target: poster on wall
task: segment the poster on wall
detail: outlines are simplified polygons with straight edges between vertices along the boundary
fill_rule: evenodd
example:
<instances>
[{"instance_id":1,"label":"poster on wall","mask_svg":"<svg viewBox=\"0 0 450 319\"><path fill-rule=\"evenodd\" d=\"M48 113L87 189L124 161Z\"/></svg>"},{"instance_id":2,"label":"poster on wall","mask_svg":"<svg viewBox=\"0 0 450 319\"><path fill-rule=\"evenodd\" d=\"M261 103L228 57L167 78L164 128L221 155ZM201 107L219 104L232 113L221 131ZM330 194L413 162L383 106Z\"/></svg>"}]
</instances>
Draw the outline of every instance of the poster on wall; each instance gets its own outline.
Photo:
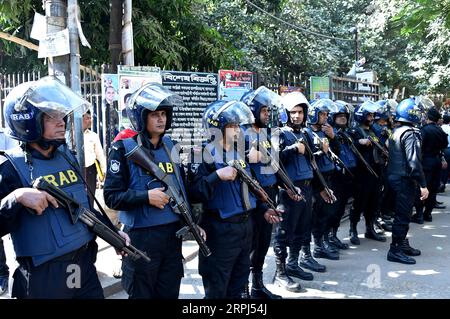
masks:
<instances>
[{"instance_id":1,"label":"poster on wall","mask_svg":"<svg viewBox=\"0 0 450 319\"><path fill-rule=\"evenodd\" d=\"M184 107L174 107L174 115L172 123L172 137L184 146L191 145L201 145L202 116L204 111L208 105L216 101L218 97L218 75L215 73L189 72L173 71L161 71L162 84L170 90L183 98Z\"/></svg>"},{"instance_id":2,"label":"poster on wall","mask_svg":"<svg viewBox=\"0 0 450 319\"><path fill-rule=\"evenodd\" d=\"M118 68L118 90L119 94L118 101L118 112L120 125L120 129L130 127L130 123L125 110L126 103L131 95L137 90L148 83L155 83L162 84L161 76L159 67L149 66L126 66L120 65Z\"/></svg>"},{"instance_id":3,"label":"poster on wall","mask_svg":"<svg viewBox=\"0 0 450 319\"><path fill-rule=\"evenodd\" d=\"M323 77L313 76L311 77L310 78L310 99L312 100L317 99L321 99L330 98L329 89L330 91L329 82L329 78L327 77Z\"/></svg>"},{"instance_id":4,"label":"poster on wall","mask_svg":"<svg viewBox=\"0 0 450 319\"><path fill-rule=\"evenodd\" d=\"M239 100L248 90L253 89L253 73L248 71L221 70L219 70L219 77L220 81L219 86L219 99L228 100Z\"/></svg>"}]
</instances>

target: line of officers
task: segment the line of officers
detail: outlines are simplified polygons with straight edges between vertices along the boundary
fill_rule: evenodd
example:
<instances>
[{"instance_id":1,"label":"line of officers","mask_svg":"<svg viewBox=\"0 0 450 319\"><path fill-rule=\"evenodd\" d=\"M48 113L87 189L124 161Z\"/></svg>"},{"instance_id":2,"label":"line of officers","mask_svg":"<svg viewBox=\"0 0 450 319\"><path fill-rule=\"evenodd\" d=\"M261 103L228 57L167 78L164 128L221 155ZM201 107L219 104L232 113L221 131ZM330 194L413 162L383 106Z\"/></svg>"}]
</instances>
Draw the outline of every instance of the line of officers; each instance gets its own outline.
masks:
<instances>
[{"instance_id":1,"label":"line of officers","mask_svg":"<svg viewBox=\"0 0 450 319\"><path fill-rule=\"evenodd\" d=\"M171 178L171 183L188 202L202 205L198 228L211 251L211 256L199 255L199 270L207 299L282 298L268 291L263 282L263 264L271 241L272 227L276 224L273 248L276 258L275 283L289 291L302 292L301 284L293 279L314 280L312 272L326 272L326 267L315 259L339 260L339 251L349 247L336 236L348 199L353 198L350 214L350 241L359 246L357 225L363 213L366 226L365 238L383 242L387 239L374 229L378 216L385 217L385 227L392 229L392 242L386 258L390 261L413 265L420 251L410 246L406 237L413 208L416 204L415 221L431 220L431 211L435 204L441 164L440 150L447 147L446 135L436 124L436 110L431 107L421 132L417 127L424 119L425 105L415 98L405 99L395 106L392 101L364 102L355 110L346 102L321 99L309 103L302 93L294 92L282 97L264 87L248 92L240 101L215 101L203 113L203 127L208 133L207 143L189 153L186 166L179 163L179 146L165 133L170 128L175 108L183 104L182 98L157 84L147 84L136 91L129 100L125 109L137 136L115 142L110 150L104 189L105 204L119 212L119 220L124 226L122 236L151 257L150 263L124 256L122 264L122 285L131 298L178 299L183 270L182 239L176 235L181 223L163 182L126 158L138 146L146 148L159 168ZM65 128L67 115L80 107L68 92L65 99L55 101L55 94L44 94L40 83L5 99L5 114L10 130L10 136L22 142L21 147L6 153L0 166L1 184L0 235L11 233L19 266L14 275L13 298L103 298L94 265L97 249L91 233L82 225L71 225L67 214L58 213L57 203L45 192L33 189L32 195L39 198L38 204L29 202L31 180L39 175L55 176L75 167L66 158L74 159L60 134ZM73 178L58 185L74 194L83 205L90 205L81 178ZM242 170L260 184L276 207L265 198L256 196L235 167L230 166L230 160L237 160ZM65 287L68 277L66 266L75 263L82 268L81 286ZM272 111L278 113L280 128L267 128ZM295 191L279 175L284 172L293 184ZM429 145L427 151L420 146L427 137ZM30 209L39 212L31 215Z\"/></svg>"}]
</instances>

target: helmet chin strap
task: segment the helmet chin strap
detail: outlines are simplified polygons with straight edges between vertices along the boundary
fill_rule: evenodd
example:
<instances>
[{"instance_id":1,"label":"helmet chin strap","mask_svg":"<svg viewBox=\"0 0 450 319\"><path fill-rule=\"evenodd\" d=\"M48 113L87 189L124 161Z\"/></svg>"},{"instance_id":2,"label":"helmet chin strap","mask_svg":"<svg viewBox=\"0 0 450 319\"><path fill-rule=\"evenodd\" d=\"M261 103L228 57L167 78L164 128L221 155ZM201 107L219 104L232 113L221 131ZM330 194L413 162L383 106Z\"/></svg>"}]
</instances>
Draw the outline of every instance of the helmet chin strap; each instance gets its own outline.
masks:
<instances>
[{"instance_id":1,"label":"helmet chin strap","mask_svg":"<svg viewBox=\"0 0 450 319\"><path fill-rule=\"evenodd\" d=\"M66 144L66 140L64 139L60 139L50 140L42 139L37 142L37 143L42 149L47 150L51 147L49 146L53 146L56 148L64 144Z\"/></svg>"}]
</instances>

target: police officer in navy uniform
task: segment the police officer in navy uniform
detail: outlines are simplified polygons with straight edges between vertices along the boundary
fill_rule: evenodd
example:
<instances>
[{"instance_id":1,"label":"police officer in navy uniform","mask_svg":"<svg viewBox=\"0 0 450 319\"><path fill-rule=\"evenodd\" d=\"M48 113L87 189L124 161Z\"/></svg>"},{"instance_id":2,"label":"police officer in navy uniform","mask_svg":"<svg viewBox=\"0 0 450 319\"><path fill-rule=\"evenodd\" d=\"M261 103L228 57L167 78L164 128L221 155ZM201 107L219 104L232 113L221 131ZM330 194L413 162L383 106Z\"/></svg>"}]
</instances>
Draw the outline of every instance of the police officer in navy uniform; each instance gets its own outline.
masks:
<instances>
[{"instance_id":1,"label":"police officer in navy uniform","mask_svg":"<svg viewBox=\"0 0 450 319\"><path fill-rule=\"evenodd\" d=\"M421 254L420 250L411 247L406 237L409 229L409 224L416 195L417 189L420 186L420 200L425 200L429 194L427 187L426 179L422 168L420 131L413 126L420 124L421 114L421 109L413 98L409 98L400 102L396 109L395 120L398 126L394 131L389 141L388 181L392 189L395 193L395 209L394 220L392 230L392 242L387 257L387 261L397 262L405 264L415 264L416 260L410 256L417 256Z\"/></svg>"},{"instance_id":2,"label":"police officer in navy uniform","mask_svg":"<svg viewBox=\"0 0 450 319\"><path fill-rule=\"evenodd\" d=\"M248 185L239 178L236 169L228 165L231 160L237 160L242 168L251 175L249 164L245 160L245 152L243 142L237 146L241 134L240 125L254 124L254 118L248 106L241 102L220 100L211 104L205 111L203 115L203 126L207 132L209 139L203 150L203 160L193 173L193 182L191 186L196 192L191 192L192 200L203 203L203 212L200 224L208 234L206 242L212 253L209 257L199 255L199 272L202 277L206 299L241 298L247 284L250 271L250 253L252 245L253 224L249 216L253 214L262 214L268 223L277 223L280 219L274 210L269 209L250 192Z\"/></svg>"},{"instance_id":3,"label":"police officer in navy uniform","mask_svg":"<svg viewBox=\"0 0 450 319\"><path fill-rule=\"evenodd\" d=\"M270 132L269 123L270 109L279 106L282 98L262 85L256 90L252 90L246 93L240 100L248 105L254 116L255 122L245 131L246 147L248 153L247 157L251 168L257 179L272 200L276 203L276 196L278 191L277 180L274 170L270 163L271 158L264 158L263 154L259 151L260 146L265 148L268 154L271 154ZM252 288L250 294L252 298L275 299L281 299L281 297L270 292L263 284L263 274L262 272L265 258L270 244L272 232L272 225L265 220L263 214L252 214L251 216L253 223L253 240L252 249L250 255L250 268L252 275Z\"/></svg>"},{"instance_id":4,"label":"police officer in navy uniform","mask_svg":"<svg viewBox=\"0 0 450 319\"><path fill-rule=\"evenodd\" d=\"M379 164L380 178L380 195L378 203L377 214L380 218L376 221L376 225L387 231L392 231L392 221L390 220L393 216L394 205L393 198L394 198L392 190L390 190L388 181L387 180L387 158L380 157L381 160ZM395 100L380 100L375 103L380 107L374 114L374 122L372 126L372 130L382 146L386 147L386 142L392 134L392 114L398 104Z\"/></svg>"},{"instance_id":5,"label":"police officer in navy uniform","mask_svg":"<svg viewBox=\"0 0 450 319\"><path fill-rule=\"evenodd\" d=\"M334 102L329 99L320 99L313 102L308 112L308 126L305 130L313 145L312 150L315 154L318 167L326 182L328 187L332 190L336 189L335 165L327 153L332 148L335 153L339 153L339 145L337 141L333 127L327 123L328 117L329 109L334 107ZM337 202L326 193L323 186L316 177L313 184L313 197L314 195L312 232L314 241L314 247L313 256L316 258L323 258L333 260L339 260L339 250L330 244L328 238L328 233L331 221L337 209Z\"/></svg>"},{"instance_id":6,"label":"police officer in navy uniform","mask_svg":"<svg viewBox=\"0 0 450 319\"><path fill-rule=\"evenodd\" d=\"M285 212L283 221L279 224L276 230L273 247L276 258L276 271L274 279L275 283L287 290L293 292L303 292L300 284L294 281L291 276L305 280L313 280L313 274L303 271L302 267L318 272L324 272L326 267L320 264L312 257L310 248L312 216L312 189L311 182L313 178L313 173L309 158L306 154L304 143L309 143L302 130L305 126L309 103L303 94L299 92L292 92L283 96L283 105L286 111L280 110L280 122L286 125L280 130L273 134L272 139L273 148L278 152L281 161L295 186L300 188L305 201L298 201L282 188L279 192L279 206ZM289 255L286 248L289 247Z\"/></svg>"},{"instance_id":7,"label":"police officer in navy uniform","mask_svg":"<svg viewBox=\"0 0 450 319\"><path fill-rule=\"evenodd\" d=\"M23 298L49 298L53 299L88 298L103 298L103 291L97 276L95 265L97 249L93 233L89 231L86 225L79 222L72 224L68 211L59 206L55 198L44 191L31 188L32 180L44 176L46 180L70 194L84 207L90 208L88 198L74 154L65 146L65 133L67 116L76 109L86 106L86 102L58 80L52 77L44 77L38 81L23 83L12 90L5 100L5 118L10 129L9 136L21 142L20 146L6 152L0 159L0 195L2 199L0 210L0 237L10 232L19 265L13 276L12 297Z\"/></svg>"},{"instance_id":8,"label":"police officer in navy uniform","mask_svg":"<svg viewBox=\"0 0 450 319\"><path fill-rule=\"evenodd\" d=\"M416 209L416 213L412 218L413 221L419 223L423 223L424 220L429 222L432 221L432 211L436 204L436 197L440 182L440 177L442 166L443 151L447 146L447 135L437 123L442 117L438 110L433 107L427 110L426 118L426 124L420 129L422 140L422 163L427 182L427 188L429 191L429 197L424 201L417 201Z\"/></svg>"},{"instance_id":9,"label":"police officer in navy uniform","mask_svg":"<svg viewBox=\"0 0 450 319\"><path fill-rule=\"evenodd\" d=\"M104 186L105 203L111 208L119 211L119 220L137 248L145 251L151 259L150 263L125 257L122 264L122 284L130 299L178 299L181 280L184 274L182 259L182 240L175 235L181 226L179 217L168 204L170 198L164 191L163 185L149 173L127 158L126 154L138 145L148 150L153 156L154 163L158 165L165 173L171 175L174 187L184 196L186 192L183 184L184 174L171 154L174 144L170 137L164 135L167 129L171 127L173 107L183 105L182 98L157 84L147 84L132 94L126 106L127 114L134 129L138 134L134 137L118 141L114 143L109 155L107 173Z\"/></svg>"},{"instance_id":10,"label":"police officer in navy uniform","mask_svg":"<svg viewBox=\"0 0 450 319\"><path fill-rule=\"evenodd\" d=\"M362 212L365 219L366 227L365 238L383 242L387 239L375 231L374 226L380 193L380 183L378 179L367 170L362 162L358 160L354 183L355 183L355 193L353 206L350 212L350 240L352 244L359 245L360 241L358 237L357 224L360 218ZM358 124L349 131L355 145L366 161L376 172L380 177L379 167L376 160L380 155L378 151L368 138L369 134L373 138L377 138L371 128L374 118L374 113L378 110L379 106L371 101L364 101L355 112L355 120Z\"/></svg>"},{"instance_id":11,"label":"police officer in navy uniform","mask_svg":"<svg viewBox=\"0 0 450 319\"><path fill-rule=\"evenodd\" d=\"M347 170L348 168L354 176L356 165L357 165L356 156L351 149L351 145L352 141L347 132L347 131L350 126L350 109L348 103L338 100L333 103L335 104L329 104L329 114L328 121L333 128L337 129L336 135L337 141L340 146L338 152L336 153L345 165L346 169L341 167L336 171L335 180L336 180L335 185L336 196L338 200L336 210L330 219L330 230L328 236L329 243L336 248L345 250L349 248L348 244L342 242L337 236L338 229L342 218L345 212L345 209L349 199L353 196L354 188L353 179Z\"/></svg>"}]
</instances>

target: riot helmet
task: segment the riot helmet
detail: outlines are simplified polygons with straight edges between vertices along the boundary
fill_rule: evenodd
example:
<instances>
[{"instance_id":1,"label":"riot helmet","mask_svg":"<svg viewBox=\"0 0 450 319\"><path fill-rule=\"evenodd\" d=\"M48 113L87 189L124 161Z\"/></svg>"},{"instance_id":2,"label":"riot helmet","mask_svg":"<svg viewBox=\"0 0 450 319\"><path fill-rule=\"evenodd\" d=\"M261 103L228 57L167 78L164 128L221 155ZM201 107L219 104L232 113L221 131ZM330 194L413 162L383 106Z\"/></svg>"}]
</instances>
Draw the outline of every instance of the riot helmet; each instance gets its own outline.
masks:
<instances>
[{"instance_id":1,"label":"riot helmet","mask_svg":"<svg viewBox=\"0 0 450 319\"><path fill-rule=\"evenodd\" d=\"M286 112L281 111L279 114L281 123L284 124L291 123L289 113L295 108L293 107L299 106L303 108L304 116L302 125L305 125L306 123L308 111L310 107L310 104L304 95L300 92L290 92L282 97L283 108Z\"/></svg>"},{"instance_id":2,"label":"riot helmet","mask_svg":"<svg viewBox=\"0 0 450 319\"><path fill-rule=\"evenodd\" d=\"M209 105L205 110L202 117L202 124L204 129L208 131L210 129L218 129L222 131L224 130L225 126L230 124L247 125L254 124L255 120L252 112L248 106L244 103L239 101L232 101L218 100Z\"/></svg>"},{"instance_id":3,"label":"riot helmet","mask_svg":"<svg viewBox=\"0 0 450 319\"><path fill-rule=\"evenodd\" d=\"M328 99L316 99L311 105L311 107L308 112L308 123L311 124L318 124L319 120L319 113L329 113L330 109L334 109L337 107L336 106L332 100Z\"/></svg>"},{"instance_id":4,"label":"riot helmet","mask_svg":"<svg viewBox=\"0 0 450 319\"><path fill-rule=\"evenodd\" d=\"M19 85L12 90L5 99L4 107L4 115L8 128L7 134L12 138L26 143L37 142L46 142L42 144L44 149L48 148L48 141L43 141L44 128L43 119L44 114L54 119L63 119L66 121L68 115L74 111L81 108L83 113L89 108L90 104L55 77L51 76L46 76L37 81L26 82ZM65 141L57 141L59 145Z\"/></svg>"},{"instance_id":5,"label":"riot helmet","mask_svg":"<svg viewBox=\"0 0 450 319\"><path fill-rule=\"evenodd\" d=\"M408 98L401 101L397 106L395 114L395 121L400 122L408 123L416 125L420 123L422 118L422 109L418 102L420 102L414 98Z\"/></svg>"},{"instance_id":6,"label":"riot helmet","mask_svg":"<svg viewBox=\"0 0 450 319\"><path fill-rule=\"evenodd\" d=\"M268 107L270 109L275 109L279 110L282 106L281 97L276 93L270 90L266 86L262 86L255 90L251 90L245 94L244 94L240 101L244 103L249 107L253 114L255 119L255 124L259 127L267 127L267 124L262 122L260 115L261 111L264 107Z\"/></svg>"},{"instance_id":7,"label":"riot helmet","mask_svg":"<svg viewBox=\"0 0 450 319\"><path fill-rule=\"evenodd\" d=\"M165 129L166 130L170 129L173 115L173 107L178 106L183 106L184 104L182 97L176 94L159 84L153 83L148 83L133 93L127 101L126 108L128 117L134 130L141 133L146 131L146 122L149 112L158 111L166 111L167 119Z\"/></svg>"},{"instance_id":8,"label":"riot helmet","mask_svg":"<svg viewBox=\"0 0 450 319\"><path fill-rule=\"evenodd\" d=\"M354 108L350 105L350 104L344 101L340 100L335 100L337 101L334 101L335 106L334 110L332 109L329 110L329 114L328 121L332 126L337 126L337 125L335 121L337 116L341 114L344 114L347 120L346 127L350 127L350 120L351 118L350 107Z\"/></svg>"},{"instance_id":9,"label":"riot helmet","mask_svg":"<svg viewBox=\"0 0 450 319\"><path fill-rule=\"evenodd\" d=\"M355 110L354 117L356 122L361 125L367 124L367 116L370 114L375 114L379 107L375 102L368 100L364 102Z\"/></svg>"},{"instance_id":10,"label":"riot helmet","mask_svg":"<svg viewBox=\"0 0 450 319\"><path fill-rule=\"evenodd\" d=\"M390 119L394 112L396 107L398 104L395 100L391 99L386 99L388 100L380 100L374 103L380 106L374 114L374 120L378 120L383 119L387 121Z\"/></svg>"}]
</instances>

